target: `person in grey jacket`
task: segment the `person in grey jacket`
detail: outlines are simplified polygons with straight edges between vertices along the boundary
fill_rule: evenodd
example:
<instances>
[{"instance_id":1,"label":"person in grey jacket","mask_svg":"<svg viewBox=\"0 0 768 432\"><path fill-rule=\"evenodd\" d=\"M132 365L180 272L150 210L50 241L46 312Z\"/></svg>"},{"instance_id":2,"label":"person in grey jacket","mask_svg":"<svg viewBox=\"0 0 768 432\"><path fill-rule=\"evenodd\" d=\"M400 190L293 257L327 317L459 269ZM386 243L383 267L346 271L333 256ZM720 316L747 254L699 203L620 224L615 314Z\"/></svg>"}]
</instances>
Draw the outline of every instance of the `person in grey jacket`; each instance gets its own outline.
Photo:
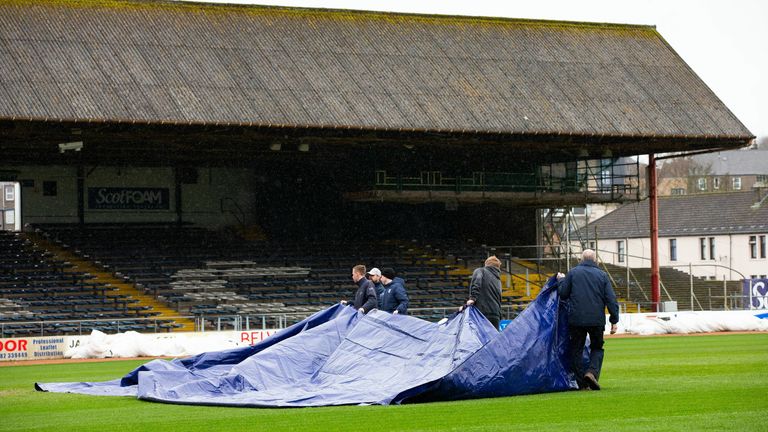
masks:
<instances>
[{"instance_id":1,"label":"person in grey jacket","mask_svg":"<svg viewBox=\"0 0 768 432\"><path fill-rule=\"evenodd\" d=\"M378 307L378 302L376 293L373 282L372 282L365 277L366 273L366 267L363 265L355 265L352 270L352 278L357 286L352 304L359 312L368 313L369 311ZM347 305L347 301L342 300L341 303Z\"/></svg>"},{"instance_id":2,"label":"person in grey jacket","mask_svg":"<svg viewBox=\"0 0 768 432\"><path fill-rule=\"evenodd\" d=\"M470 284L470 295L465 306L474 305L498 331L501 317L501 281L500 277L501 273L501 261L495 256L491 256L486 259L484 267L475 269L472 276Z\"/></svg>"},{"instance_id":3,"label":"person in grey jacket","mask_svg":"<svg viewBox=\"0 0 768 432\"><path fill-rule=\"evenodd\" d=\"M558 273L558 292L561 299L568 303L569 353L571 368L580 387L600 390L599 380L604 354L605 307L610 312L611 334L616 332L619 315L618 304L608 276L597 266L595 251L587 248L582 254L582 261L565 275ZM590 356L587 371L583 373L583 361L582 357L587 333L590 339Z\"/></svg>"},{"instance_id":4,"label":"person in grey jacket","mask_svg":"<svg viewBox=\"0 0 768 432\"><path fill-rule=\"evenodd\" d=\"M381 280L383 287L382 292L379 298L379 309L394 314L406 314L409 301L403 279L396 276L395 271L391 268L384 268L381 272Z\"/></svg>"}]
</instances>

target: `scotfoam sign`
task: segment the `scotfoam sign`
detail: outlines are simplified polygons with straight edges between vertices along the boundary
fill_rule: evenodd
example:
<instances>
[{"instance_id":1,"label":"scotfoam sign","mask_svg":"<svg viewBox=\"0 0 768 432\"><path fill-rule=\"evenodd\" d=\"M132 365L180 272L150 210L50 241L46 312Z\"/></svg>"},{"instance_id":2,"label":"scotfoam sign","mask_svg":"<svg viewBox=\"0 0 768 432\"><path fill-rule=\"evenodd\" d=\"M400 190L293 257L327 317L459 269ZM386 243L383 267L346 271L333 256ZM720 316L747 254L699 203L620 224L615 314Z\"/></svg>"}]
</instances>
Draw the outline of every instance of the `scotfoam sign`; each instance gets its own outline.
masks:
<instances>
[{"instance_id":1,"label":"scotfoam sign","mask_svg":"<svg viewBox=\"0 0 768 432\"><path fill-rule=\"evenodd\" d=\"M104 187L96 187L94 188L88 188L88 205L90 209L129 209L152 210L165 210L169 209L169 188L126 188Z\"/></svg>"}]
</instances>

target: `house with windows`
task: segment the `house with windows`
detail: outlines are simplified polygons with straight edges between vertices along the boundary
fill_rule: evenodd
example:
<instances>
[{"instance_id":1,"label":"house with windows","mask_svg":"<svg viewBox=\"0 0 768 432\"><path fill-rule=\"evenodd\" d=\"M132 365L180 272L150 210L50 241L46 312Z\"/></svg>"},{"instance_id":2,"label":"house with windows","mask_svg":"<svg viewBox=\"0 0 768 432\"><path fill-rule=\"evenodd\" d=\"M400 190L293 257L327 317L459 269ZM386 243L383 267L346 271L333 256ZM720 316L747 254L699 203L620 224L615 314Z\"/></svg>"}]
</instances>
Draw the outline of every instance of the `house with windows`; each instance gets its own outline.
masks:
<instances>
[{"instance_id":1,"label":"house with windows","mask_svg":"<svg viewBox=\"0 0 768 432\"><path fill-rule=\"evenodd\" d=\"M734 150L703 154L688 157L667 160L659 169L658 176L658 195L686 195L707 193L748 191L755 188L768 187L768 148L751 148L742 150Z\"/></svg>"},{"instance_id":2,"label":"house with windows","mask_svg":"<svg viewBox=\"0 0 768 432\"><path fill-rule=\"evenodd\" d=\"M721 280L738 280L744 278L766 278L768 271L768 188L757 188L750 191L666 196L658 197L659 235L659 265L673 267L703 278ZM620 266L641 267L650 267L649 200L624 205L581 229L572 232L573 247L588 247L597 249L602 261Z\"/></svg>"}]
</instances>

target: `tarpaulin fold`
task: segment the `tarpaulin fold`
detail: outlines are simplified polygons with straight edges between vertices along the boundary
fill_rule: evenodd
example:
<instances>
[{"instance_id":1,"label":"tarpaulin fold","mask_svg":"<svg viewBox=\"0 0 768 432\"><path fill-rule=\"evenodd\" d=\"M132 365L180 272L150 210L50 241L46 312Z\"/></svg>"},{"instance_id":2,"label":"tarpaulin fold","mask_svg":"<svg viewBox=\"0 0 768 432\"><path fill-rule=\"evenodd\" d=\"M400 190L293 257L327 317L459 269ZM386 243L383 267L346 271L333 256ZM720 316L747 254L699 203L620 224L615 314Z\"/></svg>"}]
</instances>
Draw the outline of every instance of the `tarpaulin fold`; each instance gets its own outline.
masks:
<instances>
[{"instance_id":1,"label":"tarpaulin fold","mask_svg":"<svg viewBox=\"0 0 768 432\"><path fill-rule=\"evenodd\" d=\"M499 334L475 307L470 307L440 325L405 315L393 315L376 310L364 315L350 307L337 305L316 314L253 346L202 354L184 359L151 361L119 379L100 383L36 383L37 390L104 395L130 395L146 400L170 403L254 407L296 407L359 404L387 404L503 396L568 390L577 387L567 372L566 354L567 334L566 312L558 304L556 285L552 278L534 301Z\"/></svg>"}]
</instances>

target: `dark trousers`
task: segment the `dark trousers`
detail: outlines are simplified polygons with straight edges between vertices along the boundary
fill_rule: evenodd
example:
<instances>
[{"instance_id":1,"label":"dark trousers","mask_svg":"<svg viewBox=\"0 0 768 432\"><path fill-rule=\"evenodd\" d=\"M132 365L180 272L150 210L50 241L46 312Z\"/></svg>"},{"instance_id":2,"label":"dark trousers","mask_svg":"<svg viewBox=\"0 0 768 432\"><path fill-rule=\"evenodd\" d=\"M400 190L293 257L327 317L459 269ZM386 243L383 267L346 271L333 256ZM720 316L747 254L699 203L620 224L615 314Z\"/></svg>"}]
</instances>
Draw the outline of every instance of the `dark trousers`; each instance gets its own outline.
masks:
<instances>
[{"instance_id":1,"label":"dark trousers","mask_svg":"<svg viewBox=\"0 0 768 432\"><path fill-rule=\"evenodd\" d=\"M591 372L597 380L599 378L604 356L604 349L603 351L604 339L603 334L604 330L604 326L569 326L569 358L571 362L571 367L580 388L586 386L582 378L586 372ZM588 365L585 372L583 355L587 334L590 339L590 352Z\"/></svg>"},{"instance_id":2,"label":"dark trousers","mask_svg":"<svg viewBox=\"0 0 768 432\"><path fill-rule=\"evenodd\" d=\"M496 316L487 316L486 318L494 327L498 332L499 329L500 321L500 317Z\"/></svg>"}]
</instances>

